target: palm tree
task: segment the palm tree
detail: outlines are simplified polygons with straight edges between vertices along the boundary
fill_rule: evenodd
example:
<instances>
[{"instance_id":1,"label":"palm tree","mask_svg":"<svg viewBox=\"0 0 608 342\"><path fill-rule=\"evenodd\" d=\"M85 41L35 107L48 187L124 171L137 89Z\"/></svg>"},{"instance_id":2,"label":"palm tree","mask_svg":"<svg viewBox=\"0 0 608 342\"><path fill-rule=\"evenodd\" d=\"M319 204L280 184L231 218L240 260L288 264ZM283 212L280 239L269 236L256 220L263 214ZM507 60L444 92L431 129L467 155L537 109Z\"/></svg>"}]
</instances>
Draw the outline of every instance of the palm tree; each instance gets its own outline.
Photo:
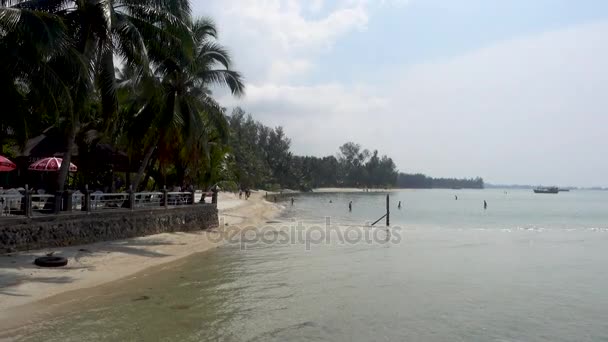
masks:
<instances>
[{"instance_id":1,"label":"palm tree","mask_svg":"<svg viewBox=\"0 0 608 342\"><path fill-rule=\"evenodd\" d=\"M216 42L217 31L213 23L206 19L198 19L191 26L191 35L183 38L182 45L184 49L167 57L155 70L163 94L161 103L147 103L148 109L158 105L158 109L145 111L152 116L146 116L141 111L141 119L136 121L139 128L143 120L147 122L148 131L145 140L147 143L146 152L133 183L134 188L137 188L149 163L154 150L158 149L160 161L166 159L166 155L180 156L191 155L194 150L201 147L208 154L206 132L208 127L213 127L221 137L227 136L227 124L223 109L212 99L209 87L213 85L227 87L234 96L241 96L244 92L244 86L241 75L231 69L232 62L228 52ZM185 146L187 153L173 153L176 140L180 142L179 146Z\"/></svg>"}]
</instances>

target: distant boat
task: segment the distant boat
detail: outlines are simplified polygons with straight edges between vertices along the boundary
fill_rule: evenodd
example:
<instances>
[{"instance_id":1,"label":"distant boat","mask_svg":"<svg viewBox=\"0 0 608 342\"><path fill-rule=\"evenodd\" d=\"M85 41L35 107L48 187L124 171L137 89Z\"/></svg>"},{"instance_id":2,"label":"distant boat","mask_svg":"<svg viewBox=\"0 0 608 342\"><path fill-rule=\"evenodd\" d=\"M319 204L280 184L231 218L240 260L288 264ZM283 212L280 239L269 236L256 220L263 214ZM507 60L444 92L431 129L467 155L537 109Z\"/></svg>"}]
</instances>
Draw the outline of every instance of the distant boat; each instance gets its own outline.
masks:
<instances>
[{"instance_id":1,"label":"distant boat","mask_svg":"<svg viewBox=\"0 0 608 342\"><path fill-rule=\"evenodd\" d=\"M559 192L559 188L557 187L539 187L535 189L534 188L534 193L549 194L556 194Z\"/></svg>"},{"instance_id":2,"label":"distant boat","mask_svg":"<svg viewBox=\"0 0 608 342\"><path fill-rule=\"evenodd\" d=\"M560 187L559 192L568 192L571 190L566 188L565 188L561 188Z\"/></svg>"}]
</instances>

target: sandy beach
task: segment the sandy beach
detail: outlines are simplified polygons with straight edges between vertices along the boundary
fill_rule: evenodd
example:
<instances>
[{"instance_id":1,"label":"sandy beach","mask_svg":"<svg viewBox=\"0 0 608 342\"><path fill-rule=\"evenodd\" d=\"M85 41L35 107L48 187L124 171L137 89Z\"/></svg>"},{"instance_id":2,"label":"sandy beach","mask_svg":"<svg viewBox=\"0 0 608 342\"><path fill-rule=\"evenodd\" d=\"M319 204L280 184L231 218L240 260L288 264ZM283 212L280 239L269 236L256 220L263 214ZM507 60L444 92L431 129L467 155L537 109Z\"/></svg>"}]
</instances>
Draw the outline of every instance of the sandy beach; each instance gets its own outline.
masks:
<instances>
[{"instance_id":1,"label":"sandy beach","mask_svg":"<svg viewBox=\"0 0 608 342\"><path fill-rule=\"evenodd\" d=\"M123 240L103 242L87 245L22 252L0 256L0 331L13 327L26 324L34 310L40 309L35 303L73 291L90 288L127 278L141 271L174 262L188 256L218 247L223 242L216 242L213 236L217 236L219 230L231 226L248 226L262 224L276 216L280 212L280 207L265 201L261 192L254 192L249 200L239 199L235 194L221 193L218 202L220 225L219 229L189 233L168 233ZM69 258L68 266L61 268L42 268L32 264L35 258L52 252L57 255Z\"/></svg>"}]
</instances>

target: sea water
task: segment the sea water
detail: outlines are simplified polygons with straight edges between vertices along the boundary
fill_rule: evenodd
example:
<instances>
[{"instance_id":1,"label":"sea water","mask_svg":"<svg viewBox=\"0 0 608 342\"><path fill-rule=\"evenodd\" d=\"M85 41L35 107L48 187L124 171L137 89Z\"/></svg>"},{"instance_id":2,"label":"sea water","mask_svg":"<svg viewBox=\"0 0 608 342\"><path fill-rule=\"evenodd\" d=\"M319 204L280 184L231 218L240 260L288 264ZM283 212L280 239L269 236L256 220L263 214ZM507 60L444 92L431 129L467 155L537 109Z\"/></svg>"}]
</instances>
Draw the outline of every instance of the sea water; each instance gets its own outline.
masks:
<instances>
[{"instance_id":1,"label":"sea water","mask_svg":"<svg viewBox=\"0 0 608 342\"><path fill-rule=\"evenodd\" d=\"M520 190L405 190L390 192L390 228L382 220L374 228L368 225L386 212L386 192L295 194L293 207L289 197L279 203L286 207L281 217L260 235L252 233L213 251L193 256L174 267L150 273L79 296L70 310L42 323L33 324L19 331L15 339L29 341L391 341L608 341L608 191L574 191L552 195ZM347 209L352 200L352 212Z\"/></svg>"}]
</instances>

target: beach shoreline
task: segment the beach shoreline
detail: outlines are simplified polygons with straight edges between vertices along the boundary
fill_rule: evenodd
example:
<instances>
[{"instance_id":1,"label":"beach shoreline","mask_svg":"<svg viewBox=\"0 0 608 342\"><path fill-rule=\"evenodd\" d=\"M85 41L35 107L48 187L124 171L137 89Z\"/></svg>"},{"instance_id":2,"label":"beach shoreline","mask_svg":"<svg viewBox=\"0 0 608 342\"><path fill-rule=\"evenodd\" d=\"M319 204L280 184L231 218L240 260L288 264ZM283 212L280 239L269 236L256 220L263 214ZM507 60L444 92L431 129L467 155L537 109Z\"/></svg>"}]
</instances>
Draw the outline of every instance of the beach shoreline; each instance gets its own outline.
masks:
<instances>
[{"instance_id":1,"label":"beach shoreline","mask_svg":"<svg viewBox=\"0 0 608 342\"><path fill-rule=\"evenodd\" d=\"M222 230L228 228L261 225L277 216L281 206L265 201L262 192L254 192L249 200L239 199L237 195L229 193L221 193L218 202L220 224L219 228L202 231L167 233L129 239L103 242L85 245L29 251L10 254L0 256L0 331L17 328L27 324L51 308L43 302L52 302L54 306L71 300L67 294L127 279L139 273L168 266L192 255L208 251L223 245L224 241L217 241L213 238ZM63 268L43 268L33 265L34 258L52 252L56 255L66 257L69 261L68 266ZM61 298L57 301L49 300L54 297Z\"/></svg>"}]
</instances>

